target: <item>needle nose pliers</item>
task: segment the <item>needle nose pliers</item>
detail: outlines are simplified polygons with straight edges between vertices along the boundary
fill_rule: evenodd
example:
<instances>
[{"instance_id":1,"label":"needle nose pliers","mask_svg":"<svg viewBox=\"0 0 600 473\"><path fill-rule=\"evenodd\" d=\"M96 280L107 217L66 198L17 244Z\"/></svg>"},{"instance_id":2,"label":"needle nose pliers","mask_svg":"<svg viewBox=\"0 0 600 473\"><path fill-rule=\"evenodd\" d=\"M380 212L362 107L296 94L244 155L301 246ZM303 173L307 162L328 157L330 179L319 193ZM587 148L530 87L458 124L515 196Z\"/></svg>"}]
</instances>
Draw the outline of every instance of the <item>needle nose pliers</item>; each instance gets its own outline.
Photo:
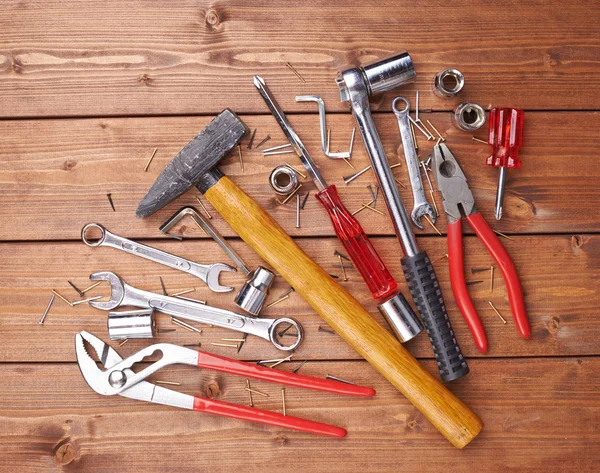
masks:
<instances>
[{"instance_id":1,"label":"needle nose pliers","mask_svg":"<svg viewBox=\"0 0 600 473\"><path fill-rule=\"evenodd\" d=\"M451 285L458 306L474 338L476 346L483 354L488 351L488 341L482 324L468 292L464 271L462 232L462 211L466 219L498 265L504 278L513 317L518 331L524 338L529 339L532 334L526 311L521 284L514 264L508 253L487 222L476 208L474 198L465 176L452 153L445 144L439 143L434 147L432 169L439 189L443 197L443 204L448 220L448 255Z\"/></svg>"}]
</instances>

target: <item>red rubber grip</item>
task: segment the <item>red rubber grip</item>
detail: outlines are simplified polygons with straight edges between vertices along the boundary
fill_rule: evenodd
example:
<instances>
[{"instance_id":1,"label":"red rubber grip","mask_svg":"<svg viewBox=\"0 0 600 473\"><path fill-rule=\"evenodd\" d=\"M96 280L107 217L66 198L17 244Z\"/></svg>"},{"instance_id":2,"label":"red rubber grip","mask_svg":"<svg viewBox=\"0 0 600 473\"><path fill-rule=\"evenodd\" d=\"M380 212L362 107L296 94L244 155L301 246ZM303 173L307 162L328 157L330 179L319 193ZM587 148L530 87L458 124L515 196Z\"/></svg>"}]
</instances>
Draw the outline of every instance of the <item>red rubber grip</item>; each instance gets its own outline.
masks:
<instances>
[{"instance_id":1,"label":"red rubber grip","mask_svg":"<svg viewBox=\"0 0 600 473\"><path fill-rule=\"evenodd\" d=\"M368 387L349 384L331 380L306 376L256 365L201 351L198 351L198 359L197 366L222 372L281 384L285 385L339 394L366 397L371 397L375 395L375 389Z\"/></svg>"},{"instance_id":2,"label":"red rubber grip","mask_svg":"<svg viewBox=\"0 0 600 473\"><path fill-rule=\"evenodd\" d=\"M201 412L243 420L300 431L321 435L340 438L345 437L347 433L345 429L338 427L292 416L285 416L279 413L269 411L225 402L216 400L202 398L194 396L193 410Z\"/></svg>"},{"instance_id":3,"label":"red rubber grip","mask_svg":"<svg viewBox=\"0 0 600 473\"><path fill-rule=\"evenodd\" d=\"M503 275L505 282L509 301L514 320L518 331L524 338L529 339L531 335L531 329L526 310L523 293L519 278L514 264L510 256L498 238L489 225L479 212L477 212L466 217L467 220L479 238L493 257L498 265Z\"/></svg>"},{"instance_id":4,"label":"red rubber grip","mask_svg":"<svg viewBox=\"0 0 600 473\"><path fill-rule=\"evenodd\" d=\"M361 275L375 299L380 299L393 295L397 290L397 284L373 247L360 224L344 206L341 201L335 185L330 185L315 196L327 211L332 221L337 236L343 245L354 265Z\"/></svg>"},{"instance_id":5,"label":"red rubber grip","mask_svg":"<svg viewBox=\"0 0 600 473\"><path fill-rule=\"evenodd\" d=\"M469 295L465 277L464 267L462 226L461 219L448 224L447 228L448 248L448 257L451 285L457 305L467 324L472 334L476 346L479 351L486 354L488 350L488 342L484 327Z\"/></svg>"}]
</instances>

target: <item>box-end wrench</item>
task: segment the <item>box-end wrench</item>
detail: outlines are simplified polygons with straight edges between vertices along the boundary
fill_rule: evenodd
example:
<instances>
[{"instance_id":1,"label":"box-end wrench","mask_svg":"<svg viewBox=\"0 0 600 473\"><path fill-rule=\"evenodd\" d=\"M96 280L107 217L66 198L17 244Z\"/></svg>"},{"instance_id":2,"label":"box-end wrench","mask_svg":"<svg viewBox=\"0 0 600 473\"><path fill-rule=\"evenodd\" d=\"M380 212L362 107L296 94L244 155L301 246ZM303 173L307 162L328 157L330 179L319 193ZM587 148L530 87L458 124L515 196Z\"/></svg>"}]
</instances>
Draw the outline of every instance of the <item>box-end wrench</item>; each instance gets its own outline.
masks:
<instances>
[{"instance_id":1,"label":"box-end wrench","mask_svg":"<svg viewBox=\"0 0 600 473\"><path fill-rule=\"evenodd\" d=\"M151 308L172 316L200 323L208 324L257 336L269 341L279 350L288 351L294 350L301 343L303 335L302 329L299 323L293 319L289 318L269 319L248 317L238 313L198 303L137 289L129 285L113 272L98 272L89 276L91 280L107 280L111 287L111 294L108 301L90 301L90 306L103 310L112 310L118 307L129 306L144 308ZM281 324L292 325L296 332L296 338L289 337L293 342L289 345L282 345L275 330Z\"/></svg>"},{"instance_id":2,"label":"box-end wrench","mask_svg":"<svg viewBox=\"0 0 600 473\"><path fill-rule=\"evenodd\" d=\"M403 145L404 153L410 180L411 186L413 192L414 204L411 214L411 218L413 222L418 228L423 229L423 225L420 218L428 214L434 224L437 216L433 208L428 202L426 198L420 171L419 166L419 162L410 126L409 114L410 102L404 97L396 97L392 103L392 110L396 116ZM397 105L404 103L403 107L399 109Z\"/></svg>"},{"instance_id":3,"label":"box-end wrench","mask_svg":"<svg viewBox=\"0 0 600 473\"><path fill-rule=\"evenodd\" d=\"M235 272L236 269L228 265L221 263L210 264L210 265L199 264L143 244L113 234L101 225L95 223L91 223L84 226L81 233L82 239L85 244L91 247L106 246L118 249L128 253L136 255L163 265L186 272L195 276L204 281L212 292L228 292L233 290L233 287L223 286L219 284L219 276L222 271L228 271ZM100 230L100 237L96 240L89 239L87 233L93 229Z\"/></svg>"}]
</instances>

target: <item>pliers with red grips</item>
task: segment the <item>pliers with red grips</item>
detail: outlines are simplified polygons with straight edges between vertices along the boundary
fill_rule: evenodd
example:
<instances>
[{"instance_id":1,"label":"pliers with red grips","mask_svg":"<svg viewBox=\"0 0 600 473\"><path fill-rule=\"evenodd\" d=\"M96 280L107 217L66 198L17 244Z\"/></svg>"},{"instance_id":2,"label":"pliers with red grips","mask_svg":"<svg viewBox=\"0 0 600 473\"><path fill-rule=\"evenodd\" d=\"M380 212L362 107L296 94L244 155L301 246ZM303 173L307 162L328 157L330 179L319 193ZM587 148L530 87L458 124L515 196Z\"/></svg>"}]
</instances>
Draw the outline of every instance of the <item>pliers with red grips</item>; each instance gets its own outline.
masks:
<instances>
[{"instance_id":1,"label":"pliers with red grips","mask_svg":"<svg viewBox=\"0 0 600 473\"><path fill-rule=\"evenodd\" d=\"M461 221L463 214L481 241L495 260L502 273L506 285L510 306L517 329L524 338L529 339L532 334L526 311L522 289L515 266L508 253L492 229L476 208L473 195L469 187L465 176L452 153L444 143L438 143L433 150L432 168L439 190L443 197L443 204L448 220L447 232L448 244L448 255L451 285L458 306L474 338L476 347L483 353L488 352L488 340L483 326L468 292L464 270L462 227Z\"/></svg>"}]
</instances>

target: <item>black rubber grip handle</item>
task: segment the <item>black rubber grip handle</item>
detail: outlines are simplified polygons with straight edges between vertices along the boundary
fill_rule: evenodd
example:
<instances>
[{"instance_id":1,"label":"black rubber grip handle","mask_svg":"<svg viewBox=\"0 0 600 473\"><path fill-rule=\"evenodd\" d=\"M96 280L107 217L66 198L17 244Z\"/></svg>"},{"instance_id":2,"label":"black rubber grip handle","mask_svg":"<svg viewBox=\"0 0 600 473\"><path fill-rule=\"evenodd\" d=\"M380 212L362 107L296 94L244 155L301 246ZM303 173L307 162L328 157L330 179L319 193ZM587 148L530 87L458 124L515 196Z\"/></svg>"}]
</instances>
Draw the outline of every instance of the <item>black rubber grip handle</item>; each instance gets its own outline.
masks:
<instances>
[{"instance_id":1,"label":"black rubber grip handle","mask_svg":"<svg viewBox=\"0 0 600 473\"><path fill-rule=\"evenodd\" d=\"M425 251L421 252L411 257L405 257L401 261L408 287L428 334L442 379L445 382L456 380L469 373L469 369L454 335L434 269Z\"/></svg>"}]
</instances>

